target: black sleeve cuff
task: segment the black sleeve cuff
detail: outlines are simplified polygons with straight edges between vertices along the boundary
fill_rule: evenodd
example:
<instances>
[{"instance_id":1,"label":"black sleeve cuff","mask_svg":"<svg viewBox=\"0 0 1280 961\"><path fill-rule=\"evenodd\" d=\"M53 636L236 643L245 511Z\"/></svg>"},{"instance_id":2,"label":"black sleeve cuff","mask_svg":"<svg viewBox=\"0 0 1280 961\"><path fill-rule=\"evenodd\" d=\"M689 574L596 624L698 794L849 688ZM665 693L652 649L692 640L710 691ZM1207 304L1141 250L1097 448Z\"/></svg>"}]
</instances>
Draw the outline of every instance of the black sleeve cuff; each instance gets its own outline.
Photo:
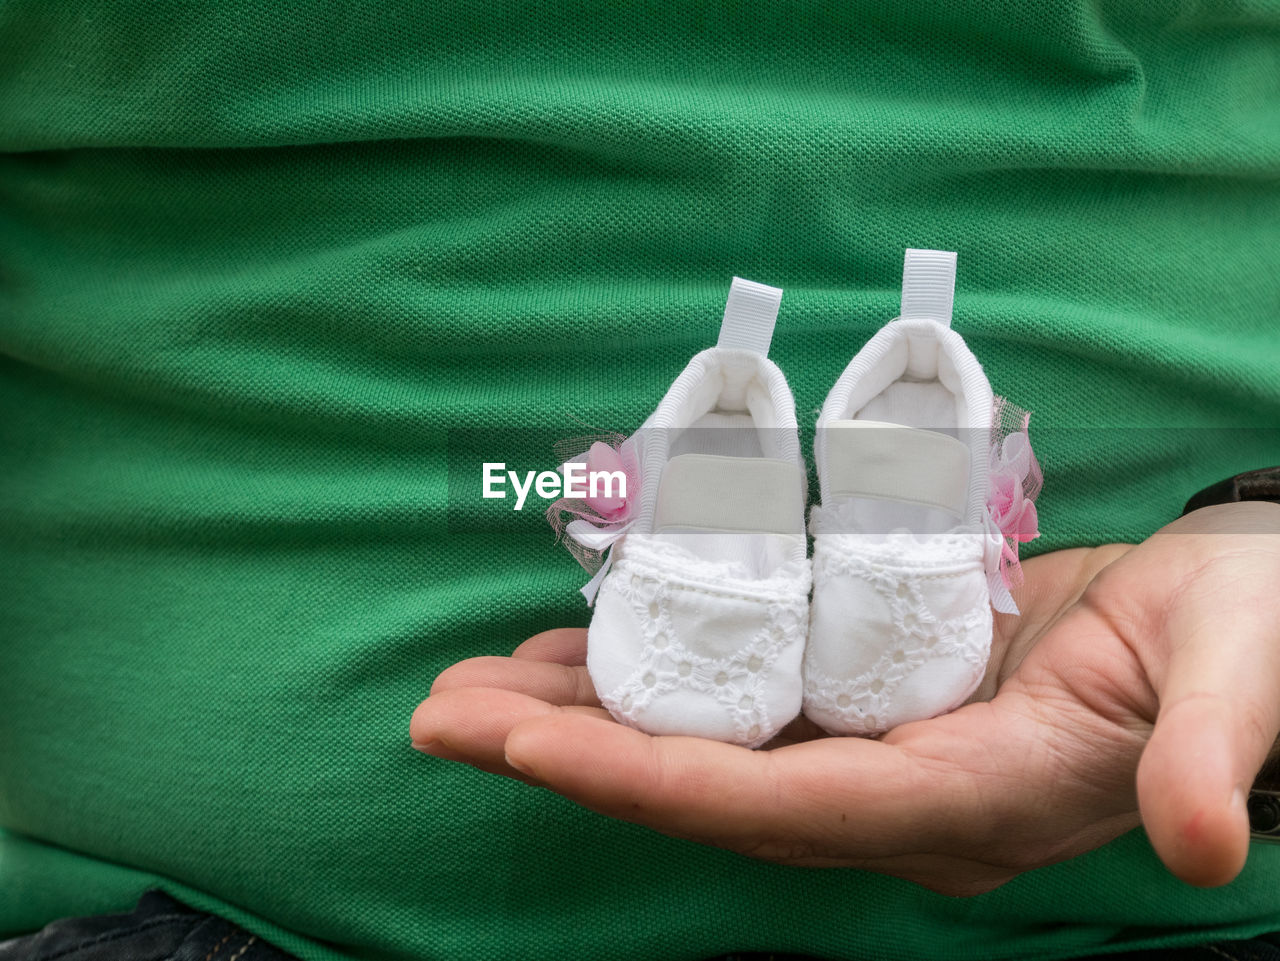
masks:
<instances>
[{"instance_id":1,"label":"black sleeve cuff","mask_svg":"<svg viewBox=\"0 0 1280 961\"><path fill-rule=\"evenodd\" d=\"M1211 485L1193 495L1187 502L1182 512L1183 515L1207 506L1245 501L1267 501L1280 503L1280 465L1243 473Z\"/></svg>"}]
</instances>

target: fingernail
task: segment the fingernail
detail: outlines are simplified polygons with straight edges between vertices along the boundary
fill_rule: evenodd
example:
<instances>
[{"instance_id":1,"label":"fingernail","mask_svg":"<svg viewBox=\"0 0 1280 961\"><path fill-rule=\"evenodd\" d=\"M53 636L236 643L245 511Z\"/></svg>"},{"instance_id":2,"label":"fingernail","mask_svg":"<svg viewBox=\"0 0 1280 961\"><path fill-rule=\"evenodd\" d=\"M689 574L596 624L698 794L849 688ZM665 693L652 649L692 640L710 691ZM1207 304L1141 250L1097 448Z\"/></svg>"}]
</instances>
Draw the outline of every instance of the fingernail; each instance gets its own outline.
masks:
<instances>
[{"instance_id":1,"label":"fingernail","mask_svg":"<svg viewBox=\"0 0 1280 961\"><path fill-rule=\"evenodd\" d=\"M413 741L412 744L413 749L428 755L437 756L437 752L439 745L439 741L429 739L424 741Z\"/></svg>"},{"instance_id":2,"label":"fingernail","mask_svg":"<svg viewBox=\"0 0 1280 961\"><path fill-rule=\"evenodd\" d=\"M1247 809L1245 792L1242 786L1236 785L1233 791L1231 803L1234 808L1243 809Z\"/></svg>"},{"instance_id":3,"label":"fingernail","mask_svg":"<svg viewBox=\"0 0 1280 961\"><path fill-rule=\"evenodd\" d=\"M535 777L532 771L528 766L514 760L508 755L504 753L504 757L508 765L523 774L529 777Z\"/></svg>"}]
</instances>

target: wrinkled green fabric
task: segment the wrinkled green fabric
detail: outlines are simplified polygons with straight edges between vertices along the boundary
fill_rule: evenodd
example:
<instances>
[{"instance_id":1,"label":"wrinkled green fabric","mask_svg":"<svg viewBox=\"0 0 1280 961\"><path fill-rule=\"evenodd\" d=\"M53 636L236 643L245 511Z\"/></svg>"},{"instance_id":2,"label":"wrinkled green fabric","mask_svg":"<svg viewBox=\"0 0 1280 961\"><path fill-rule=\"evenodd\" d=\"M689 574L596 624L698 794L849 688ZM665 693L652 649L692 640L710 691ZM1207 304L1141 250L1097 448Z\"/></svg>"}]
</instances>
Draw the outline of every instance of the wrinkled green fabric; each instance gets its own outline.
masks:
<instances>
[{"instance_id":1,"label":"wrinkled green fabric","mask_svg":"<svg viewBox=\"0 0 1280 961\"><path fill-rule=\"evenodd\" d=\"M0 824L0 936L31 930L58 916L124 909L149 885L230 917L307 958L691 958L749 948L848 958L1040 958L1280 929L1280 851L1259 848L1236 883L1194 891L1163 871L1141 832L977 898L955 901L879 875L773 867L606 820L549 794L412 752L407 719L440 668L465 656L507 652L532 632L589 619L576 589L585 578L535 510L481 499L476 453L524 470L552 465L544 437L637 427L693 352L712 343L732 274L786 288L772 355L789 377L808 436L827 389L861 343L895 312L904 246L959 251L956 322L1000 392L1028 409L1046 476L1039 550L1144 536L1177 514L1188 493L1280 457L1280 5L1273 2L855 2L830 6L782 3L223 3L6 0L0 9Z\"/></svg>"}]
</instances>

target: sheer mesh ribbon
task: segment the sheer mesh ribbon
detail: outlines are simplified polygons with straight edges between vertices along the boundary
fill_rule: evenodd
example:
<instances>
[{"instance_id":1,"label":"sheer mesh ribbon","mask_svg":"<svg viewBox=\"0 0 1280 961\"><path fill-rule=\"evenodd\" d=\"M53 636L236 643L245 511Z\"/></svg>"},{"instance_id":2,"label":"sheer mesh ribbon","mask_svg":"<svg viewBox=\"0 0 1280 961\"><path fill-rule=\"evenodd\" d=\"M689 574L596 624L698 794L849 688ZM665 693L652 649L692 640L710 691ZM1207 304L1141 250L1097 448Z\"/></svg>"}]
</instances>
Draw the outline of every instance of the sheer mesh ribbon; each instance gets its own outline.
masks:
<instances>
[{"instance_id":1,"label":"sheer mesh ribbon","mask_svg":"<svg viewBox=\"0 0 1280 961\"><path fill-rule=\"evenodd\" d=\"M1023 583L1018 544L1029 542L1039 535L1037 514L1034 502L1043 487L1043 474L1028 437L1031 413L996 395L993 409L990 450L990 489L987 506L988 556L988 578L993 607L998 611L1017 614L1018 610L1009 590Z\"/></svg>"},{"instance_id":2,"label":"sheer mesh ribbon","mask_svg":"<svg viewBox=\"0 0 1280 961\"><path fill-rule=\"evenodd\" d=\"M568 466L581 463L585 469L578 484L585 496L564 496L548 507L547 517L559 541L563 542L575 559L593 577L581 590L589 605L593 604L595 596L612 563L612 547L632 525L639 506L640 469L634 440L618 433L599 433L564 439L554 446L568 492Z\"/></svg>"}]
</instances>

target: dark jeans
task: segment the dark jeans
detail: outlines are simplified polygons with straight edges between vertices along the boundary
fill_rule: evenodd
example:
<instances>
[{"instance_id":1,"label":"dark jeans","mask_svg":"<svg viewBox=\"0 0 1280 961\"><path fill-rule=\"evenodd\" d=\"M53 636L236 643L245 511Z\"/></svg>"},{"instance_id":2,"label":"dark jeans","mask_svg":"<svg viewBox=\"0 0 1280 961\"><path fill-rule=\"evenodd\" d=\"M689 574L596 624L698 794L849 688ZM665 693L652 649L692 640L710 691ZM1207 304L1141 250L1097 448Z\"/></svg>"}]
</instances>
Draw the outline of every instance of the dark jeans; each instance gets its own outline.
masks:
<instances>
[{"instance_id":1,"label":"dark jeans","mask_svg":"<svg viewBox=\"0 0 1280 961\"><path fill-rule=\"evenodd\" d=\"M201 961L297 961L290 955L226 920L188 907L156 889L145 893L131 913L64 919L53 922L35 934L0 942L0 961ZM1275 935L1244 941L1227 941L1180 949L1097 956L1100 961L1245 961L1280 961L1280 936ZM720 961L808 961L794 956L754 954L725 955Z\"/></svg>"}]
</instances>

